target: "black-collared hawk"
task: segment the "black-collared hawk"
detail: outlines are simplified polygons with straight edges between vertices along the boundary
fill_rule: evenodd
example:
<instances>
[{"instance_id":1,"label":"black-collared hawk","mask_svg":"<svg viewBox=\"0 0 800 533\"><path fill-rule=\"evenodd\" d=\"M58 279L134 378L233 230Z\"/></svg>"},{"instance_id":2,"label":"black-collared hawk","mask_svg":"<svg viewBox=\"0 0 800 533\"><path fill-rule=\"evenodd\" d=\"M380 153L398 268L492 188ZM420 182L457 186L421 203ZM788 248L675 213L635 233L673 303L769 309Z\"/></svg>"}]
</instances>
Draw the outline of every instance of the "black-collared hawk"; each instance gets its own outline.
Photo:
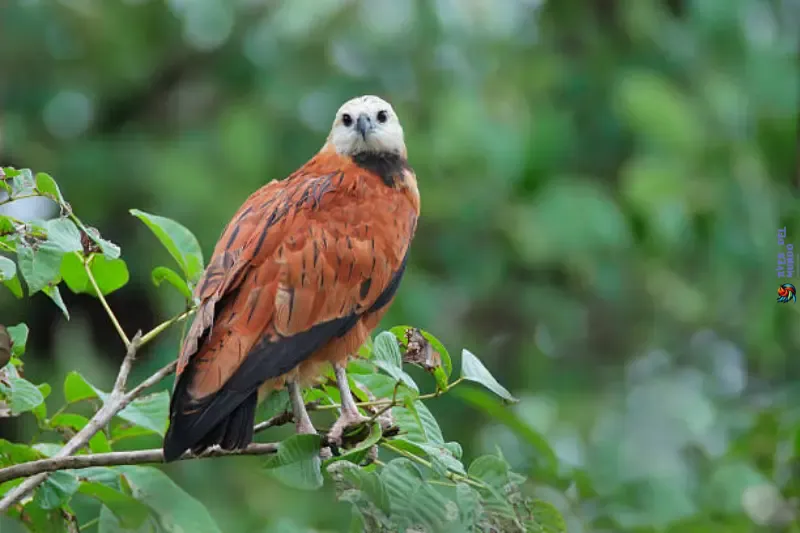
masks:
<instances>
[{"instance_id":1,"label":"black-collared hawk","mask_svg":"<svg viewBox=\"0 0 800 533\"><path fill-rule=\"evenodd\" d=\"M340 442L344 428L365 419L353 401L344 369L349 358L356 353L389 308L403 275L421 207L415 174L408 164L403 130L391 105L376 96L363 96L348 101L338 110L326 143L312 159L284 180L269 182L250 196L227 225L194 292L199 305L178 357L177 376L170 407L170 423L163 445L165 460L175 460L188 450L197 453L216 445L228 450L246 447L252 440L258 394L287 386L298 433L316 433L304 405L301 388L315 383L328 363L332 364L341 396L341 415L327 436L332 443Z\"/></svg>"}]
</instances>

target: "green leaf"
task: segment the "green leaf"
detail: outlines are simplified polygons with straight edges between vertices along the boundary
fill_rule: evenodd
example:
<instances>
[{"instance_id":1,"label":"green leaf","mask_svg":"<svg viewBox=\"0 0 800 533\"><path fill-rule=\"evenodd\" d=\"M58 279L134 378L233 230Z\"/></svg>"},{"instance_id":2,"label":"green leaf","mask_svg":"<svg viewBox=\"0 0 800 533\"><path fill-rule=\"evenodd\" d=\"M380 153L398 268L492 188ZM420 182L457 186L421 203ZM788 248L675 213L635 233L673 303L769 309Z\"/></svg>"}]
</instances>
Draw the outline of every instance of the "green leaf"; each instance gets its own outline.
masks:
<instances>
[{"instance_id":1,"label":"green leaf","mask_svg":"<svg viewBox=\"0 0 800 533\"><path fill-rule=\"evenodd\" d=\"M452 360L448 351L442 342L432 334L424 330L420 330L420 332L425 339L429 342L433 350L434 350L439 354L443 369L448 379L452 373ZM390 330L404 346L406 342L406 332L411 329L415 329L411 326L396 326L390 329Z\"/></svg>"},{"instance_id":2,"label":"green leaf","mask_svg":"<svg viewBox=\"0 0 800 533\"><path fill-rule=\"evenodd\" d=\"M20 357L24 354L29 334L29 329L26 324L21 323L14 326L7 327L8 334L10 335L13 346L12 349L12 355L16 357Z\"/></svg>"},{"instance_id":3,"label":"green leaf","mask_svg":"<svg viewBox=\"0 0 800 533\"><path fill-rule=\"evenodd\" d=\"M385 485L390 498L393 525L398 526L398 531L404 531L414 525L422 525L429 531L448 531L448 500L431 485L424 481L416 467L408 459L400 458L391 461L381 470L380 477Z\"/></svg>"},{"instance_id":4,"label":"green leaf","mask_svg":"<svg viewBox=\"0 0 800 533\"><path fill-rule=\"evenodd\" d=\"M450 355L444 344L431 334L423 329L421 333L429 342L434 350L438 352L444 369L448 378L452 375L452 360Z\"/></svg>"},{"instance_id":5,"label":"green leaf","mask_svg":"<svg viewBox=\"0 0 800 533\"><path fill-rule=\"evenodd\" d=\"M122 528L127 529L135 529L142 525L151 513L146 505L131 497L103 484L95 482L84 482L80 484L79 492L96 499L103 503L114 515Z\"/></svg>"},{"instance_id":6,"label":"green leaf","mask_svg":"<svg viewBox=\"0 0 800 533\"><path fill-rule=\"evenodd\" d=\"M483 512L480 495L476 490L466 483L458 483L456 487L456 502L459 508L460 522L468 531L472 530L479 520Z\"/></svg>"},{"instance_id":7,"label":"green leaf","mask_svg":"<svg viewBox=\"0 0 800 533\"><path fill-rule=\"evenodd\" d=\"M33 449L39 452L46 457L52 457L58 453L62 449L62 445L53 443L38 443L33 445Z\"/></svg>"},{"instance_id":8,"label":"green leaf","mask_svg":"<svg viewBox=\"0 0 800 533\"><path fill-rule=\"evenodd\" d=\"M345 451L337 457L334 457L326 461L326 465L335 462L343 460L349 461L355 464L360 464L365 460L370 449L379 442L382 436L382 430L379 423L376 421L371 424L369 433L367 437L352 448Z\"/></svg>"},{"instance_id":9,"label":"green leaf","mask_svg":"<svg viewBox=\"0 0 800 533\"><path fill-rule=\"evenodd\" d=\"M395 336L390 332L386 331L379 334L375 339L373 349L373 363L379 368L414 391L419 393L419 388L411 377L402 370L402 357Z\"/></svg>"},{"instance_id":10,"label":"green leaf","mask_svg":"<svg viewBox=\"0 0 800 533\"><path fill-rule=\"evenodd\" d=\"M103 255L93 255L89 260L89 267L103 295L113 292L124 286L129 280L129 274L126 263L121 259L109 259ZM81 258L74 254L64 255L60 268L61 275L70 290L76 294L83 293L97 295L91 283Z\"/></svg>"},{"instance_id":11,"label":"green leaf","mask_svg":"<svg viewBox=\"0 0 800 533\"><path fill-rule=\"evenodd\" d=\"M50 426L54 428L68 428L79 432L88 423L88 419L84 416L72 413L60 413L52 418L50 421Z\"/></svg>"},{"instance_id":12,"label":"green leaf","mask_svg":"<svg viewBox=\"0 0 800 533\"><path fill-rule=\"evenodd\" d=\"M80 232L73 222L66 218L57 218L49 220L44 223L44 228L47 234L47 242L51 244L64 253L75 252L80 252L83 250Z\"/></svg>"},{"instance_id":13,"label":"green leaf","mask_svg":"<svg viewBox=\"0 0 800 533\"><path fill-rule=\"evenodd\" d=\"M17 278L16 275L13 279L9 280L3 281L3 285L7 287L17 299L21 299L23 297L23 293L21 283L18 276Z\"/></svg>"},{"instance_id":14,"label":"green leaf","mask_svg":"<svg viewBox=\"0 0 800 533\"><path fill-rule=\"evenodd\" d=\"M440 428L437 421L424 403L420 401L406 401L406 407L393 407L392 412L396 423L405 434L406 438L412 441L420 443L424 443L428 442L436 444L444 444L444 439Z\"/></svg>"},{"instance_id":15,"label":"green leaf","mask_svg":"<svg viewBox=\"0 0 800 533\"><path fill-rule=\"evenodd\" d=\"M524 521L526 532L539 533L567 533L566 524L561 514L556 507L552 504L543 500L533 500L525 503L527 517Z\"/></svg>"},{"instance_id":16,"label":"green leaf","mask_svg":"<svg viewBox=\"0 0 800 533\"><path fill-rule=\"evenodd\" d=\"M128 421L155 432L164 437L168 424L169 404L170 400L168 391L161 391L156 393L138 398L132 402L117 415ZM106 396L101 395L105 402Z\"/></svg>"},{"instance_id":17,"label":"green leaf","mask_svg":"<svg viewBox=\"0 0 800 533\"><path fill-rule=\"evenodd\" d=\"M32 194L35 187L35 181L32 173L30 169L21 169L15 174L13 174L12 181L12 198L24 195ZM12 175L11 173L7 172L7 175Z\"/></svg>"},{"instance_id":18,"label":"green leaf","mask_svg":"<svg viewBox=\"0 0 800 533\"><path fill-rule=\"evenodd\" d=\"M466 471L464 466L459 459L454 456L451 450L441 444L421 443L419 445L426 453L431 460L435 468L441 475L445 475L448 470L462 475L466 475Z\"/></svg>"},{"instance_id":19,"label":"green leaf","mask_svg":"<svg viewBox=\"0 0 800 533\"><path fill-rule=\"evenodd\" d=\"M83 376L76 372L74 371L68 373L65 379L63 387L64 389L64 397L68 404L87 399L97 398L98 395L94 387L87 382Z\"/></svg>"},{"instance_id":20,"label":"green leaf","mask_svg":"<svg viewBox=\"0 0 800 533\"><path fill-rule=\"evenodd\" d=\"M443 476L449 471L464 475L466 475L466 471L464 466L448 447L443 444L417 441L401 437L394 437L388 441L395 447L421 458L428 458L431 462L436 472Z\"/></svg>"},{"instance_id":21,"label":"green leaf","mask_svg":"<svg viewBox=\"0 0 800 533\"><path fill-rule=\"evenodd\" d=\"M128 426L126 422L125 424L119 424L113 427L111 434L111 440L114 442L130 438L135 438L148 435L152 435L152 431L148 429L137 426Z\"/></svg>"},{"instance_id":22,"label":"green leaf","mask_svg":"<svg viewBox=\"0 0 800 533\"><path fill-rule=\"evenodd\" d=\"M41 290L46 286L57 282L59 275L62 258L65 253L49 242L43 242L35 250L29 245L20 245L17 249L19 269L28 287L28 294L32 295Z\"/></svg>"},{"instance_id":23,"label":"green leaf","mask_svg":"<svg viewBox=\"0 0 800 533\"><path fill-rule=\"evenodd\" d=\"M165 473L155 467L128 466L116 467L131 488L131 496L148 507L158 516L158 520L164 531L192 533L222 533L206 508L176 485Z\"/></svg>"},{"instance_id":24,"label":"green leaf","mask_svg":"<svg viewBox=\"0 0 800 533\"><path fill-rule=\"evenodd\" d=\"M378 398L392 398L397 380L385 374L375 373L370 374L350 374L354 381L364 386ZM417 393L408 389L406 386L400 386L397 392L397 399L402 400L407 397L416 397Z\"/></svg>"},{"instance_id":25,"label":"green leaf","mask_svg":"<svg viewBox=\"0 0 800 533\"><path fill-rule=\"evenodd\" d=\"M43 457L38 451L28 445L11 442L0 438L0 466L7 466L37 460Z\"/></svg>"},{"instance_id":26,"label":"green leaf","mask_svg":"<svg viewBox=\"0 0 800 533\"><path fill-rule=\"evenodd\" d=\"M67 285L70 290L74 293L86 293L95 294L91 288L88 276L83 265L82 259L77 254L66 254L63 258L60 267L60 274L63 280Z\"/></svg>"},{"instance_id":27,"label":"green leaf","mask_svg":"<svg viewBox=\"0 0 800 533\"><path fill-rule=\"evenodd\" d=\"M137 528L132 528L124 529L120 522L111 510L103 504L100 508L97 533L159 533L164 530L159 528L158 520L154 514L150 513L144 522Z\"/></svg>"},{"instance_id":28,"label":"green leaf","mask_svg":"<svg viewBox=\"0 0 800 533\"><path fill-rule=\"evenodd\" d=\"M55 180L49 174L43 173L37 173L35 177L36 188L40 194L49 196L53 199L61 204L66 203Z\"/></svg>"},{"instance_id":29,"label":"green leaf","mask_svg":"<svg viewBox=\"0 0 800 533\"><path fill-rule=\"evenodd\" d=\"M34 499L42 509L49 510L58 508L68 503L71 497L79 489L79 483L76 477L72 472L64 471L56 471L51 474L37 490Z\"/></svg>"},{"instance_id":30,"label":"green leaf","mask_svg":"<svg viewBox=\"0 0 800 533\"><path fill-rule=\"evenodd\" d=\"M32 412L37 419L40 423L47 419L47 409L46 402L42 401L39 405L32 409ZM44 401L49 395L52 391L52 387L47 383L43 383L37 386L38 389L42 395Z\"/></svg>"},{"instance_id":31,"label":"green leaf","mask_svg":"<svg viewBox=\"0 0 800 533\"><path fill-rule=\"evenodd\" d=\"M112 260L120 257L120 248L114 243L104 239L100 235L99 231L94 228L87 226L80 222L77 222L79 226L86 234L100 249L106 259Z\"/></svg>"},{"instance_id":32,"label":"green leaf","mask_svg":"<svg viewBox=\"0 0 800 533\"><path fill-rule=\"evenodd\" d=\"M187 300L192 301L192 293L184 279L172 269L164 266L158 266L152 272L152 280L155 286L158 287L165 281L177 289Z\"/></svg>"},{"instance_id":33,"label":"green leaf","mask_svg":"<svg viewBox=\"0 0 800 533\"><path fill-rule=\"evenodd\" d=\"M382 332L374 339L373 352L374 359L384 362L391 366L398 368L402 368L402 355L398 346L397 340L393 334L389 332Z\"/></svg>"},{"instance_id":34,"label":"green leaf","mask_svg":"<svg viewBox=\"0 0 800 533\"><path fill-rule=\"evenodd\" d=\"M53 417L50 421L50 426L54 428L68 428L77 432L83 429L89 421L87 418L81 415L70 413L62 413ZM89 447L93 453L106 453L112 451L105 433L101 431L95 434L89 441Z\"/></svg>"},{"instance_id":35,"label":"green leaf","mask_svg":"<svg viewBox=\"0 0 800 533\"><path fill-rule=\"evenodd\" d=\"M75 471L80 481L95 482L108 486L116 490L123 490L130 492L126 482L123 489L123 481L118 470L112 467L86 467Z\"/></svg>"},{"instance_id":36,"label":"green leaf","mask_svg":"<svg viewBox=\"0 0 800 533\"><path fill-rule=\"evenodd\" d=\"M48 285L42 289L42 292L48 296L62 312L67 320L69 320L70 316L65 304L61 296L58 285Z\"/></svg>"},{"instance_id":37,"label":"green leaf","mask_svg":"<svg viewBox=\"0 0 800 533\"><path fill-rule=\"evenodd\" d=\"M126 263L121 259L108 259L104 256L95 255L90 260L90 268L103 295L106 295L117 290L127 284L129 280L129 273Z\"/></svg>"},{"instance_id":38,"label":"green leaf","mask_svg":"<svg viewBox=\"0 0 800 533\"><path fill-rule=\"evenodd\" d=\"M461 375L464 379L479 383L500 397L510 402L517 402L518 400L510 394L510 392L497 382L490 372L484 366L479 359L465 348L462 352L462 368Z\"/></svg>"},{"instance_id":39,"label":"green leaf","mask_svg":"<svg viewBox=\"0 0 800 533\"><path fill-rule=\"evenodd\" d=\"M10 404L12 415L16 416L24 412L32 410L44 401L44 397L41 391L32 383L16 375L8 376L8 380L11 386L11 400Z\"/></svg>"},{"instance_id":40,"label":"green leaf","mask_svg":"<svg viewBox=\"0 0 800 533\"><path fill-rule=\"evenodd\" d=\"M41 508L36 500L32 499L25 504L22 512L27 530L33 533L71 533L67 528L65 519L60 509L48 510Z\"/></svg>"},{"instance_id":41,"label":"green leaf","mask_svg":"<svg viewBox=\"0 0 800 533\"><path fill-rule=\"evenodd\" d=\"M263 465L271 476L290 487L307 490L320 488L323 483L319 453L320 449L320 437L316 435L297 434L290 437L280 443L276 454L267 458Z\"/></svg>"},{"instance_id":42,"label":"green leaf","mask_svg":"<svg viewBox=\"0 0 800 533\"><path fill-rule=\"evenodd\" d=\"M11 235L16 232L15 225L11 218L4 215L0 215L0 237L7 235ZM3 183L1 179L0 183Z\"/></svg>"},{"instance_id":43,"label":"green leaf","mask_svg":"<svg viewBox=\"0 0 800 533\"><path fill-rule=\"evenodd\" d=\"M510 467L506 461L498 456L490 455L485 455L477 458L470 464L468 473L471 478L479 479L492 486L501 489L505 487L510 481L509 475L510 471Z\"/></svg>"},{"instance_id":44,"label":"green leaf","mask_svg":"<svg viewBox=\"0 0 800 533\"><path fill-rule=\"evenodd\" d=\"M0 281L5 281L13 279L16 275L16 264L10 259L4 256L0 256Z\"/></svg>"},{"instance_id":45,"label":"green leaf","mask_svg":"<svg viewBox=\"0 0 800 533\"><path fill-rule=\"evenodd\" d=\"M186 228L177 222L167 218L146 213L133 208L130 213L140 219L146 224L176 261L181 268L189 282L193 284L197 282L203 271L203 258L201 249L195 236Z\"/></svg>"},{"instance_id":46,"label":"green leaf","mask_svg":"<svg viewBox=\"0 0 800 533\"><path fill-rule=\"evenodd\" d=\"M367 471L364 469L356 467L351 467L347 468L339 468L336 470L349 485L355 489L361 491L367 498L374 505L387 516L391 513L391 504L386 486L378 473Z\"/></svg>"},{"instance_id":47,"label":"green leaf","mask_svg":"<svg viewBox=\"0 0 800 533\"><path fill-rule=\"evenodd\" d=\"M168 424L169 402L169 393L165 391L160 392L137 398L116 415L121 418L139 426L157 433L163 437L165 435ZM109 394L89 384L96 395L105 403L109 398ZM85 389L78 392L86 393ZM79 374L78 378L83 379Z\"/></svg>"},{"instance_id":48,"label":"green leaf","mask_svg":"<svg viewBox=\"0 0 800 533\"><path fill-rule=\"evenodd\" d=\"M471 388L456 388L453 393L477 408L483 411L495 420L501 422L525 440L538 454L537 459L547 472L554 472L557 468L557 458L546 438L527 424L495 396L483 390Z\"/></svg>"}]
</instances>

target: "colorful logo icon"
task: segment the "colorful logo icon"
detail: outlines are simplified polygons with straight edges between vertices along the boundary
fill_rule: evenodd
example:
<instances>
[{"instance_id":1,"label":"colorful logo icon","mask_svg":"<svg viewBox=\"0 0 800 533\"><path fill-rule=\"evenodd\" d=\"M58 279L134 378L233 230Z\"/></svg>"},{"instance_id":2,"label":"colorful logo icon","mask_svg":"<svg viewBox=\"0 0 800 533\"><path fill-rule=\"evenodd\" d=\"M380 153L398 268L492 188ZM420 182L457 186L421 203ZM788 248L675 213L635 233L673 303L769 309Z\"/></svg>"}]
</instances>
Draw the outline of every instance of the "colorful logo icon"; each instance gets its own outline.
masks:
<instances>
[{"instance_id":1,"label":"colorful logo icon","mask_svg":"<svg viewBox=\"0 0 800 533\"><path fill-rule=\"evenodd\" d=\"M796 302L796 290L794 285L790 283L786 283L781 285L777 292L778 292L778 296L777 301L781 303L786 303L790 301Z\"/></svg>"}]
</instances>

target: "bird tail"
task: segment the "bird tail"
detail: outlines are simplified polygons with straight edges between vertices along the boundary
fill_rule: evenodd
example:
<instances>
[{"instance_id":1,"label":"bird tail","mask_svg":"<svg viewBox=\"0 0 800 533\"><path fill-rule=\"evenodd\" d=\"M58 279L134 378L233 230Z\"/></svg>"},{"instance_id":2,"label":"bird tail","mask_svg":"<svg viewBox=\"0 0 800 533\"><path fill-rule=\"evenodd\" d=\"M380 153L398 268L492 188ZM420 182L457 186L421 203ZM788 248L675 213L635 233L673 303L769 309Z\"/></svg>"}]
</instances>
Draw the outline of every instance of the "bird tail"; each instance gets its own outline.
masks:
<instances>
[{"instance_id":1,"label":"bird tail","mask_svg":"<svg viewBox=\"0 0 800 533\"><path fill-rule=\"evenodd\" d=\"M255 414L258 401L257 390L249 395L226 416L217 421L212 421L213 425L209 425L210 411L217 411L212 406L218 394L227 394L224 390L199 402L192 401L182 387L175 387L170 425L164 438L163 447L164 458L166 462L177 460L186 450L198 453L215 445L227 450L242 449L253 441Z\"/></svg>"}]
</instances>

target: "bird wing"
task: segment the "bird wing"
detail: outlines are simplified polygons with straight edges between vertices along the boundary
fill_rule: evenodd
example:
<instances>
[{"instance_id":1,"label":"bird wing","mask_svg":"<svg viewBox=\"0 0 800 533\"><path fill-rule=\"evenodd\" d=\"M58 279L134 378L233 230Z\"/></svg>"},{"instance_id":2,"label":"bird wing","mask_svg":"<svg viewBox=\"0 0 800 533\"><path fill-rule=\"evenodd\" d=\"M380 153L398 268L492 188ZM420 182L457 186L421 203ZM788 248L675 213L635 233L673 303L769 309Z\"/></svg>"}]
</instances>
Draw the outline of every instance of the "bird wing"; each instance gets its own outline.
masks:
<instances>
[{"instance_id":1,"label":"bird wing","mask_svg":"<svg viewBox=\"0 0 800 533\"><path fill-rule=\"evenodd\" d=\"M182 413L191 427L182 428L199 438L257 390L265 380L286 374L331 340L345 335L364 315L378 310L390 302L403 274L410 241L416 227L419 206L405 189L390 185L379 176L336 154L320 154L284 181L269 183L247 199L222 234L205 272L194 292L199 302L197 314L181 349L172 406L173 418L170 430Z\"/></svg>"}]
</instances>

